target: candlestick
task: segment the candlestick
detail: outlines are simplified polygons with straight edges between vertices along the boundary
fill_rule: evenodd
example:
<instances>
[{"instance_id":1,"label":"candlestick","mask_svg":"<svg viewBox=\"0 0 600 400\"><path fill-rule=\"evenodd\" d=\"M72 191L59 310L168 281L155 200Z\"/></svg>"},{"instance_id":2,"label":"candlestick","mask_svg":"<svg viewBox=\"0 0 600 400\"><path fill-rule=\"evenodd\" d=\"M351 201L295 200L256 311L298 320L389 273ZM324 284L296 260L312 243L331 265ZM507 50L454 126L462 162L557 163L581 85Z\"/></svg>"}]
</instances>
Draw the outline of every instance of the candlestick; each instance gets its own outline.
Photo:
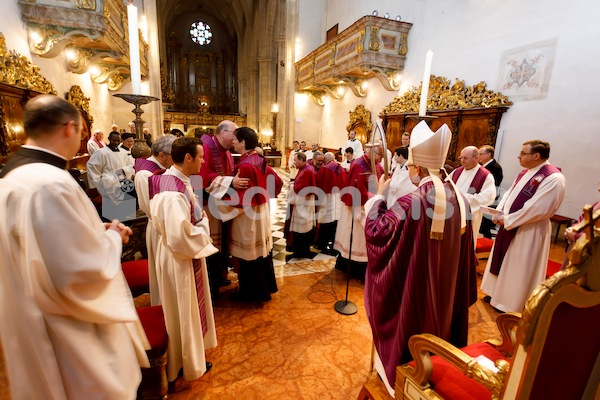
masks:
<instances>
[{"instance_id":1,"label":"candlestick","mask_svg":"<svg viewBox=\"0 0 600 400\"><path fill-rule=\"evenodd\" d=\"M138 19L137 8L132 4L127 5L128 19L129 45L130 71L132 90L133 94L141 94L141 79L140 56L139 42L138 25Z\"/></svg>"},{"instance_id":2,"label":"candlestick","mask_svg":"<svg viewBox=\"0 0 600 400\"><path fill-rule=\"evenodd\" d=\"M137 138L131 150L132 158L139 158L141 157L145 158L151 156L151 150L148 146L142 132L143 128L144 120L141 119L141 115L144 111L140 107L154 101L158 101L159 99L155 97L142 95L130 94L113 94L113 96L121 98L129 103L133 104L136 107L132 110L136 117L134 121L133 120L136 130Z\"/></svg>"},{"instance_id":3,"label":"candlestick","mask_svg":"<svg viewBox=\"0 0 600 400\"><path fill-rule=\"evenodd\" d=\"M429 84L430 82L431 68L433 53L430 49L426 54L425 68L423 76L421 96L420 102L419 115L422 117L426 115L427 107L427 101Z\"/></svg>"}]
</instances>

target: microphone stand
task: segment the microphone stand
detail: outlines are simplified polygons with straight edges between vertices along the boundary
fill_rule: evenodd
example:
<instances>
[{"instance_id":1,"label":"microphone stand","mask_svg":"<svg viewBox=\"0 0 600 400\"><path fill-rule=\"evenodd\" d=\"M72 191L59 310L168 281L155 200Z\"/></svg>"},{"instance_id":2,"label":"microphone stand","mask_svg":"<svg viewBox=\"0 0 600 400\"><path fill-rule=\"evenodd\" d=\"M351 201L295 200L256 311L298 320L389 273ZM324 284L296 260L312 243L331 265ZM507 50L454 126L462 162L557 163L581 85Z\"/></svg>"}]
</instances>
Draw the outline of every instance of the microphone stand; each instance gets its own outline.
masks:
<instances>
[{"instance_id":1,"label":"microphone stand","mask_svg":"<svg viewBox=\"0 0 600 400\"><path fill-rule=\"evenodd\" d=\"M352 315L356 313L358 309L355 303L348 301L350 274L352 250L353 237L354 215L354 202L351 207L352 211L351 230L350 235L349 252L347 266L347 272L346 293L345 300L341 300L335 303L334 307L337 312L344 315ZM358 178L356 178L354 182L354 188L356 188Z\"/></svg>"}]
</instances>

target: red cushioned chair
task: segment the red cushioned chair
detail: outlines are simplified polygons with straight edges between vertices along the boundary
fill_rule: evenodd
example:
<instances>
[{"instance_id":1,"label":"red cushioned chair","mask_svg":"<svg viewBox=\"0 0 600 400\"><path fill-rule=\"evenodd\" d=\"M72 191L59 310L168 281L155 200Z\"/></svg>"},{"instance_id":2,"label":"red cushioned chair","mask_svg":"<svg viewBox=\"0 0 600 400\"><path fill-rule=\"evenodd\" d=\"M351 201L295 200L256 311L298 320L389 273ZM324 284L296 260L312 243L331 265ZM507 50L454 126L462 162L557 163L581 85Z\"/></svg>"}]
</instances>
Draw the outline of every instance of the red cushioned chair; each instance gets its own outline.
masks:
<instances>
[{"instance_id":1,"label":"red cushioned chair","mask_svg":"<svg viewBox=\"0 0 600 400\"><path fill-rule=\"evenodd\" d=\"M546 278L549 278L559 271L562 265L563 264L550 260L548 260L547 265Z\"/></svg>"},{"instance_id":2,"label":"red cushioned chair","mask_svg":"<svg viewBox=\"0 0 600 400\"><path fill-rule=\"evenodd\" d=\"M487 259L489 256L493 246L494 242L492 239L482 237L477 239L476 244L476 254L478 259Z\"/></svg>"},{"instance_id":3,"label":"red cushioned chair","mask_svg":"<svg viewBox=\"0 0 600 400\"><path fill-rule=\"evenodd\" d=\"M587 239L582 235L569 252L569 265L540 284L531 294L520 318L515 314L508 313L498 316L497 322L503 338L501 343L491 341L473 344L461 350L432 334L413 335L409 341L409 346L414 362L397 367L395 390L395 399L461 399L599 399L600 393L600 238L595 238L588 222ZM378 382L370 380L360 393L359 399L371 399L390 398L388 393L377 388ZM477 355L485 355L495 365L488 368L475 360ZM594 216L594 221L600 221L600 209ZM586 220L577 226L583 230Z\"/></svg>"},{"instance_id":4,"label":"red cushioned chair","mask_svg":"<svg viewBox=\"0 0 600 400\"><path fill-rule=\"evenodd\" d=\"M137 311L147 337L151 345L151 349L146 351L150 362L150 368L142 368L142 381L138 389L138 399L162 399L166 398L168 389L168 384L166 372L168 337L164 320L162 306L138 307Z\"/></svg>"},{"instance_id":5,"label":"red cushioned chair","mask_svg":"<svg viewBox=\"0 0 600 400\"><path fill-rule=\"evenodd\" d=\"M145 293L149 293L149 284L148 261L147 259L143 259L137 260L122 262L122 269L128 284L131 290L133 298L139 296Z\"/></svg>"}]
</instances>

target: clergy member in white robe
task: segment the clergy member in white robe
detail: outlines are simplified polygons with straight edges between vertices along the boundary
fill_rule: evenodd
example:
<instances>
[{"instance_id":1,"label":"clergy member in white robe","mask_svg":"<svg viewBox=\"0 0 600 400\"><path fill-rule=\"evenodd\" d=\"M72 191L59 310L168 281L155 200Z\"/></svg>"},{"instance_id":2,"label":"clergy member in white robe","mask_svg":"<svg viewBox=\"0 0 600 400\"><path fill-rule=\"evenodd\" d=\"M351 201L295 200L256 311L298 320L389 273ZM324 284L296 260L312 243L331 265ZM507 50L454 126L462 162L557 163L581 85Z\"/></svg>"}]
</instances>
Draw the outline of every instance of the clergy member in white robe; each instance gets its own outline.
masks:
<instances>
[{"instance_id":1,"label":"clergy member in white robe","mask_svg":"<svg viewBox=\"0 0 600 400\"><path fill-rule=\"evenodd\" d=\"M213 310L210 294L209 278L204 258L217 252L210 239L209 222L198 198L193 191L189 177L199 172L203 159L202 142L197 138L183 137L175 140L172 146L171 155L174 164L164 174L156 174L149 178L150 213L154 226L161 237L155 253L158 287L163 308L168 336L167 363L167 377L170 382L174 382L183 367L183 379L190 381L199 378L212 366L206 362L205 349L216 348L217 342Z\"/></svg>"},{"instance_id":2,"label":"clergy member in white robe","mask_svg":"<svg viewBox=\"0 0 600 400\"><path fill-rule=\"evenodd\" d=\"M125 150L119 147L120 136L112 131L109 137L109 145L101 149L92 155L87 163L87 169L88 179L91 185L97 189L101 196L109 199L113 202L117 204L125 199L125 193L122 189L122 181L126 179L133 179L134 172L133 159L129 156Z\"/></svg>"},{"instance_id":3,"label":"clergy member in white robe","mask_svg":"<svg viewBox=\"0 0 600 400\"><path fill-rule=\"evenodd\" d=\"M474 243L475 246L479 232L483 216L480 207L492 204L496 195L496 188L493 175L485 168L479 165L479 149L474 146L467 146L461 152L460 158L461 166L450 173L448 180L452 180L456 186L465 196L469 202L471 213Z\"/></svg>"},{"instance_id":4,"label":"clergy member in white robe","mask_svg":"<svg viewBox=\"0 0 600 400\"><path fill-rule=\"evenodd\" d=\"M363 146L360 140L356 139L356 132L353 130L351 130L348 135L348 139L344 144L342 148L345 151L350 146L353 150L354 157L355 159L361 157L363 154Z\"/></svg>"},{"instance_id":5,"label":"clergy member in white robe","mask_svg":"<svg viewBox=\"0 0 600 400\"><path fill-rule=\"evenodd\" d=\"M13 399L134 399L141 379L140 366L150 367L145 352L149 345L140 323L121 268L122 243L132 231L118 222L103 224L89 198L72 177L63 169L79 148L82 123L80 114L71 103L52 95L39 95L25 105L26 145L20 148L0 173L0 314L2 318L0 332Z\"/></svg>"},{"instance_id":6,"label":"clergy member in white robe","mask_svg":"<svg viewBox=\"0 0 600 400\"><path fill-rule=\"evenodd\" d=\"M558 169L549 163L550 145L546 142L534 140L525 142L519 156L520 164L525 168L502 198L497 208L502 213L494 217L493 221L501 226L487 264L482 281L481 288L483 292L490 296L490 305L504 312L522 312L525 303L534 288L545 279L551 236L551 225L549 218L556 213L565 195L565 179Z\"/></svg>"},{"instance_id":7,"label":"clergy member in white robe","mask_svg":"<svg viewBox=\"0 0 600 400\"><path fill-rule=\"evenodd\" d=\"M103 141L104 133L100 130L96 130L88 141L87 144L87 151L90 156L96 152L97 151L106 146L106 145Z\"/></svg>"},{"instance_id":8,"label":"clergy member in white robe","mask_svg":"<svg viewBox=\"0 0 600 400\"><path fill-rule=\"evenodd\" d=\"M239 293L231 293L230 300L246 302L259 301L265 302L271 300L271 294L278 292L273 264L272 255L273 242L270 219L269 199L277 197L283 185L282 181L268 164L264 157L260 156L256 150L258 143L258 136L255 131L247 127L240 127L234 131L233 149L241 156L236 165L235 174L250 180L251 184L248 190L238 190L228 201L230 207L226 215L236 216L232 221L229 247L231 255L239 260L238 276L239 286Z\"/></svg>"},{"instance_id":9,"label":"clergy member in white robe","mask_svg":"<svg viewBox=\"0 0 600 400\"><path fill-rule=\"evenodd\" d=\"M293 143L293 147L291 151L290 152L288 159L288 166L287 166L290 174L289 175L290 180L293 181L295 178L298 172L294 162L294 157L296 153L300 151L300 145L299 143L296 139Z\"/></svg>"},{"instance_id":10,"label":"clergy member in white robe","mask_svg":"<svg viewBox=\"0 0 600 400\"><path fill-rule=\"evenodd\" d=\"M160 297L158 291L158 284L156 276L155 261L155 250L159 243L160 238L153 225L150 212L148 178L158 171L166 169L172 165L171 151L172 143L177 138L169 133L157 139L152 145L151 150L152 154L148 159L140 158L136 159L134 164L135 172L134 182L138 200L139 207L149 219L146 228L146 243L148 258L148 266L150 297L151 305L160 305Z\"/></svg>"},{"instance_id":11,"label":"clergy member in white robe","mask_svg":"<svg viewBox=\"0 0 600 400\"><path fill-rule=\"evenodd\" d=\"M400 147L395 149L393 160L397 167L393 171L389 188L386 200L386 204L390 207L397 201L397 199L415 190L416 186L411 181L408 171L408 147Z\"/></svg>"}]
</instances>

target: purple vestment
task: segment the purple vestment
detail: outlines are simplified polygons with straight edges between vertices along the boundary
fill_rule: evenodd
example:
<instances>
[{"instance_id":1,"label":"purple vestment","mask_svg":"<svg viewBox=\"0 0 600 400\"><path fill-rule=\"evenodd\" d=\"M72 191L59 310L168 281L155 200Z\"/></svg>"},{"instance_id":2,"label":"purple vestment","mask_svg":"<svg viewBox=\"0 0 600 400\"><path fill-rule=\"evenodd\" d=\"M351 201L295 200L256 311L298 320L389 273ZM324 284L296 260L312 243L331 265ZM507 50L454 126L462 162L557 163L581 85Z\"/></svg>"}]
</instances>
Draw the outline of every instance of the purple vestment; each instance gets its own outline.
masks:
<instances>
[{"instance_id":1,"label":"purple vestment","mask_svg":"<svg viewBox=\"0 0 600 400\"><path fill-rule=\"evenodd\" d=\"M388 210L383 200L377 200L367 216L365 231L367 245L368 263L365 284L365 307L372 330L376 349L383 363L389 383L395 382L396 366L412 360L407 341L414 334L431 333L460 347L466 345L468 328L468 307L476 301L477 292L476 281L476 269L477 261L474 251L471 223L467 221L465 233L461 234L459 208L455 192L449 183L445 183L448 207L442 240L430 239L431 219L428 215L433 213L433 182L427 182L413 192L402 197Z\"/></svg>"}]
</instances>

